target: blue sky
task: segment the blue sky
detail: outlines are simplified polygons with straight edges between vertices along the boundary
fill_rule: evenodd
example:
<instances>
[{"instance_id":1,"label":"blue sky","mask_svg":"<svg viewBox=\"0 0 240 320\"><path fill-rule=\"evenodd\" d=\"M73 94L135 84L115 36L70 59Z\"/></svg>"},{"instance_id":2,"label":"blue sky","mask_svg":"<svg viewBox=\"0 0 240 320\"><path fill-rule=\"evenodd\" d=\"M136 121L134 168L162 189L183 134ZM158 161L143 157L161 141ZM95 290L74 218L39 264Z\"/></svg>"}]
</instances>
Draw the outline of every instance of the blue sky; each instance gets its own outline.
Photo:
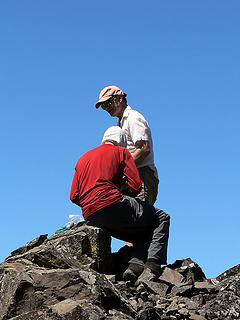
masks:
<instances>
[{"instance_id":1,"label":"blue sky","mask_svg":"<svg viewBox=\"0 0 240 320\"><path fill-rule=\"evenodd\" d=\"M69 201L69 195L75 164L82 154L100 143L103 133L108 127L117 123L117 118L111 118L106 112L93 108L100 90L106 85L113 84L120 86L128 95L128 104L145 115L152 130L156 163L160 179L159 192L156 206L171 214L171 225L168 260L170 264L177 259L190 257L201 266L207 277L215 277L227 269L239 263L239 230L240 219L239 174L240 152L239 148L240 84L240 42L239 1L189 1L102 1L52 1L9 0L0 3L0 139L1 153L0 162L1 194L0 209L1 215L0 262L13 250L41 234L51 234L66 223L70 213L80 213L80 209ZM123 243L113 240L113 250L117 250Z\"/></svg>"}]
</instances>

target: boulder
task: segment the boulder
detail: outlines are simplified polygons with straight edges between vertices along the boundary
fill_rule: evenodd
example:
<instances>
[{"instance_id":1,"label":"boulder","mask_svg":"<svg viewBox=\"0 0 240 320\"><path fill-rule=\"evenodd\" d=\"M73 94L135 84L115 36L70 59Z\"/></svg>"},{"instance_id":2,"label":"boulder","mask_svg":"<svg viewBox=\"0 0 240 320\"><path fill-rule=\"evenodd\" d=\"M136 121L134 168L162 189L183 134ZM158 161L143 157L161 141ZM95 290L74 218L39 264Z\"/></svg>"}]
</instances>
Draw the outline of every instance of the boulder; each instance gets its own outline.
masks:
<instances>
[{"instance_id":1,"label":"boulder","mask_svg":"<svg viewBox=\"0 0 240 320\"><path fill-rule=\"evenodd\" d=\"M127 262L131 254L131 248L125 246L116 253L111 253L111 238L108 232L99 228L89 227L84 224L79 224L76 228L59 233L54 234L49 237L42 235L13 251L0 266L0 320L75 320L79 319L106 320L168 320L172 319L193 320L233 320L240 319L240 265L234 267L213 279L207 279L200 266L194 261L189 258L176 260L173 264L164 267L159 278L152 281L146 281L137 286L123 281L122 274L127 266Z\"/></svg>"},{"instance_id":2,"label":"boulder","mask_svg":"<svg viewBox=\"0 0 240 320\"><path fill-rule=\"evenodd\" d=\"M171 285L177 285L183 282L184 280L184 276L177 271L172 269L168 267L165 267L159 279L160 280L163 282L169 283Z\"/></svg>"},{"instance_id":3,"label":"boulder","mask_svg":"<svg viewBox=\"0 0 240 320\"><path fill-rule=\"evenodd\" d=\"M127 314L135 314L131 304L122 297L112 283L104 274L110 272L113 266L111 257L111 239L109 234L104 230L84 225L72 230L54 234L48 238L44 235L37 238L16 250L0 265L0 293L1 297L0 304L0 319L7 319L20 317L32 319L40 319L45 317L65 319L63 313L68 314L67 318L74 319L80 314L88 319L92 311L91 317L96 314L95 318L101 317L110 309L123 310Z\"/></svg>"},{"instance_id":4,"label":"boulder","mask_svg":"<svg viewBox=\"0 0 240 320\"><path fill-rule=\"evenodd\" d=\"M83 265L90 264L98 271L105 273L110 272L112 267L111 244L111 238L108 232L102 229L88 226L84 224L76 228L59 233L54 234L48 238L44 235L38 237L24 246L12 252L10 256L6 258L5 262L11 262L18 261L23 259L44 268L54 268L66 269L72 267L80 267Z\"/></svg>"}]
</instances>

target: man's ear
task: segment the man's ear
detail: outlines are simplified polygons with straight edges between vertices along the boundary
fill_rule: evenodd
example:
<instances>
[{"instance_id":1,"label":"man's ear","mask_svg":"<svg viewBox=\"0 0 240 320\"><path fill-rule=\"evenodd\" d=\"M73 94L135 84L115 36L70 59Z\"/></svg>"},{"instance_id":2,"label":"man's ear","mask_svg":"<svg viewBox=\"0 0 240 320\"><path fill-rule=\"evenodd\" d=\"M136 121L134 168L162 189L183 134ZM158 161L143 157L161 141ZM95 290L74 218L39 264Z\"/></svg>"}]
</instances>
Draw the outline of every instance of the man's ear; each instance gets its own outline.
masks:
<instances>
[{"instance_id":1,"label":"man's ear","mask_svg":"<svg viewBox=\"0 0 240 320\"><path fill-rule=\"evenodd\" d=\"M119 102L121 102L122 104L123 100L123 96L121 95L118 96Z\"/></svg>"}]
</instances>

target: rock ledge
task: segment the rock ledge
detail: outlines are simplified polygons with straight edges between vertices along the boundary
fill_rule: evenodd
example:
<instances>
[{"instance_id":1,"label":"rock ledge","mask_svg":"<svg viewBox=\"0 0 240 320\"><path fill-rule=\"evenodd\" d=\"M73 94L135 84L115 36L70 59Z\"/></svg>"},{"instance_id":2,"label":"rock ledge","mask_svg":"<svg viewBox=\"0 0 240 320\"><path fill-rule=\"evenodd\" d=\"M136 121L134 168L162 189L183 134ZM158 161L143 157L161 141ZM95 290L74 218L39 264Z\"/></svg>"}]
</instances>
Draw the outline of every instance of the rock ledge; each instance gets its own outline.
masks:
<instances>
[{"instance_id":1,"label":"rock ledge","mask_svg":"<svg viewBox=\"0 0 240 320\"><path fill-rule=\"evenodd\" d=\"M124 259L131 249L124 247L117 253L111 253L111 236L104 230L80 224L76 229L54 234L47 239L47 235L41 235L24 246L13 251L0 266L0 320L10 319L15 320L64 320L91 319L95 320L104 319L170 320L179 319L186 320L190 319L195 320L213 319L232 320L240 319L240 265L235 266L214 279L207 279L199 265L189 258L177 260L172 264L162 268L162 272L157 282L147 281L136 287L127 282L122 281L121 276L125 266Z\"/></svg>"}]
</instances>

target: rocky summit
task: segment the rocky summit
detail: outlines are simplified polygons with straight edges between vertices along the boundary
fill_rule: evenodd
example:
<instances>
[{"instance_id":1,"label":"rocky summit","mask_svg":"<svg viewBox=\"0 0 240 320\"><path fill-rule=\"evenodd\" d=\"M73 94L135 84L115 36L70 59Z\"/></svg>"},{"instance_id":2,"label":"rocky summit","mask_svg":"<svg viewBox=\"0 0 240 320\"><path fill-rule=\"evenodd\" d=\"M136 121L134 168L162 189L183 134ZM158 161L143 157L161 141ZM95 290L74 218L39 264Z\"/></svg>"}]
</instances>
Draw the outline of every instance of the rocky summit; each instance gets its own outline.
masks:
<instances>
[{"instance_id":1,"label":"rocky summit","mask_svg":"<svg viewBox=\"0 0 240 320\"><path fill-rule=\"evenodd\" d=\"M49 237L42 235L11 253L0 266L0 320L10 319L15 320L73 320L82 319L101 320L105 319L124 320L159 320L190 319L195 320L214 319L231 320L240 319L240 264L234 267L213 279L207 279L200 266L189 258L177 260L173 263L162 268L160 277L154 281L142 281L138 286L122 280L122 274L126 266L126 258L131 252L131 247L123 247L116 253L111 253L111 237L105 230L86 226L83 222L73 229L57 233Z\"/></svg>"}]
</instances>

